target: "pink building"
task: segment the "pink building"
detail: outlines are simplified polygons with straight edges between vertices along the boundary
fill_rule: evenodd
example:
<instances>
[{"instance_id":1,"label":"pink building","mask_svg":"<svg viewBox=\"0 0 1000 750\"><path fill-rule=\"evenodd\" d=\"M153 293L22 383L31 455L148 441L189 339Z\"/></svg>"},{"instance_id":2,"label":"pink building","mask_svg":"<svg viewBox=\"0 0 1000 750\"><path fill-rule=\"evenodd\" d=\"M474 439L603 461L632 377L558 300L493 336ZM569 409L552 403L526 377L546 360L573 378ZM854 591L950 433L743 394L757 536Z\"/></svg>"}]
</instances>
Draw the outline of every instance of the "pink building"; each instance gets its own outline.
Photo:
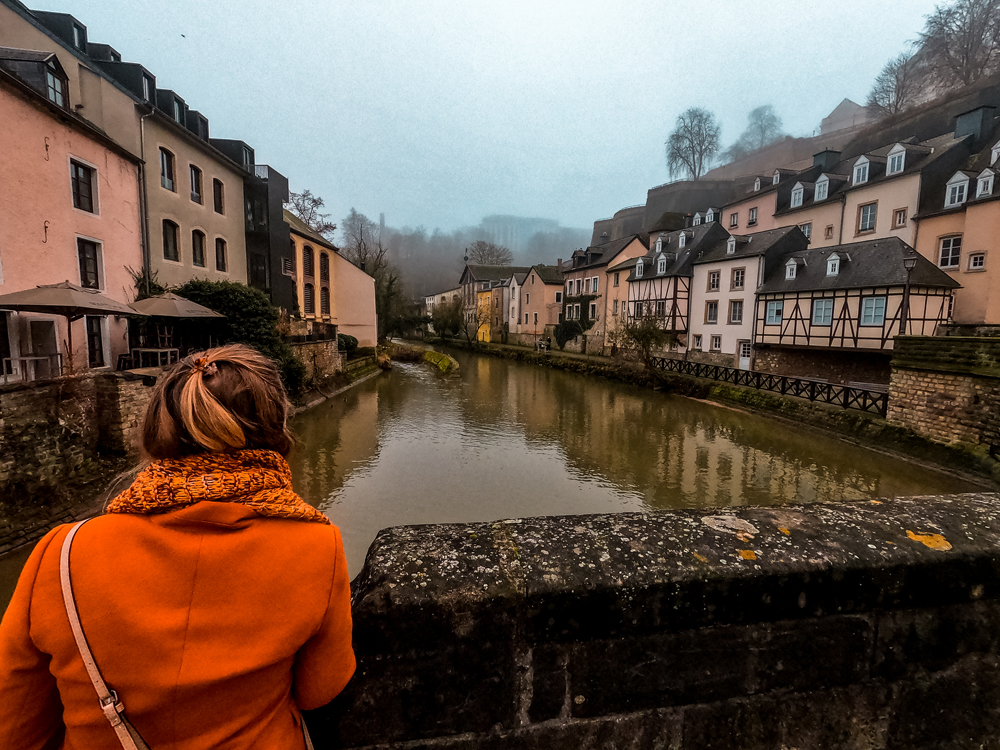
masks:
<instances>
[{"instance_id":1,"label":"pink building","mask_svg":"<svg viewBox=\"0 0 1000 750\"><path fill-rule=\"evenodd\" d=\"M0 131L4 135L0 164L0 295L67 280L84 288L95 289L118 302L127 303L134 297L131 270L143 268L139 194L139 160L70 109L70 99L64 95L66 78L53 54L28 52L19 63L20 78L0 68ZM57 357L41 358L61 354L63 370L77 372L90 368L114 367L118 356L128 352L127 321L111 315L86 316L72 323L73 352L68 352L69 333L65 316L0 311L0 382L58 375Z\"/></svg>"}]
</instances>

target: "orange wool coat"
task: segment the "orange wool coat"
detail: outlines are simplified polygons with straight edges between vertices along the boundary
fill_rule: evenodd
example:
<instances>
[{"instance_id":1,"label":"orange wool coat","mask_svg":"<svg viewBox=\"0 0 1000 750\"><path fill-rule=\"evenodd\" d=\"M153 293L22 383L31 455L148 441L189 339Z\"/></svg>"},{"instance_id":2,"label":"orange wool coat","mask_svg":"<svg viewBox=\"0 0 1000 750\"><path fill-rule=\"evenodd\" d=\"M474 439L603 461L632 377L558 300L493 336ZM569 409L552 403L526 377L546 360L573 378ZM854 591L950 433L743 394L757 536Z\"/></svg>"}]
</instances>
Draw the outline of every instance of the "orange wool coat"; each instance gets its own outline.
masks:
<instances>
[{"instance_id":1,"label":"orange wool coat","mask_svg":"<svg viewBox=\"0 0 1000 750\"><path fill-rule=\"evenodd\" d=\"M82 625L107 685L118 692L128 717L153 750L199 750L203 748L298 750L304 747L298 709L312 709L330 702L353 675L349 579L339 530L329 525L263 516L238 503L204 501L159 515L108 514L88 522L78 533L72 547L71 574ZM103 715L72 636L62 600L58 571L60 548L70 526L60 526L41 540L30 556L0 627L0 749L121 750L116 735Z\"/></svg>"}]
</instances>

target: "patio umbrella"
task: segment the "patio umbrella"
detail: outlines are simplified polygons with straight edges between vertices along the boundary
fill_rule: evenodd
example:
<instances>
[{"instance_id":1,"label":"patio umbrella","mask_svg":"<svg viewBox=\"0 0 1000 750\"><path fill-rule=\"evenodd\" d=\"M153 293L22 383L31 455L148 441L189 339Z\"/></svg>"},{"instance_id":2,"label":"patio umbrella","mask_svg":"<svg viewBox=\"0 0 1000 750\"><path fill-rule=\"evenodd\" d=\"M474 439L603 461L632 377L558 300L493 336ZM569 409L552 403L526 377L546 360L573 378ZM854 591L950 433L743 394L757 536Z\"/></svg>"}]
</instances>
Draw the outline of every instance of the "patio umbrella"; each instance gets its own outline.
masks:
<instances>
[{"instance_id":1,"label":"patio umbrella","mask_svg":"<svg viewBox=\"0 0 1000 750\"><path fill-rule=\"evenodd\" d=\"M172 293L168 292L131 303L130 307L141 314L154 317L187 318L225 318L225 316L210 309Z\"/></svg>"},{"instance_id":2,"label":"patio umbrella","mask_svg":"<svg viewBox=\"0 0 1000 750\"><path fill-rule=\"evenodd\" d=\"M49 285L40 285L34 288L0 295L0 309L22 312L31 312L60 315L67 319L69 355L69 366L72 373L72 322L88 314L109 315L146 315L120 302L115 301L96 290L83 288L67 281Z\"/></svg>"}]
</instances>

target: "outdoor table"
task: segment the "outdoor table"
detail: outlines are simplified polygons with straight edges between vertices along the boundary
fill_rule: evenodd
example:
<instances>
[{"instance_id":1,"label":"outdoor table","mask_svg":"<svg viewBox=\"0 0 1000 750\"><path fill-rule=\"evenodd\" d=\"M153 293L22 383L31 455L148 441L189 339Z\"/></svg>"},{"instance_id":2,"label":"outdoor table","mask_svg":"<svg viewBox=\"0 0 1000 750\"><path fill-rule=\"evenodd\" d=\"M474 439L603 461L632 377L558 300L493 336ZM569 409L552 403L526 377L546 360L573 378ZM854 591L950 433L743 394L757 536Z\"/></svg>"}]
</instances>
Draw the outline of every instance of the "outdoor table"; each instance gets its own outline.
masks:
<instances>
[{"instance_id":1,"label":"outdoor table","mask_svg":"<svg viewBox=\"0 0 1000 750\"><path fill-rule=\"evenodd\" d=\"M179 348L136 348L132 349L133 365L137 367L144 367L144 355L151 363L155 358L155 365L151 366L161 367L179 361Z\"/></svg>"}]
</instances>

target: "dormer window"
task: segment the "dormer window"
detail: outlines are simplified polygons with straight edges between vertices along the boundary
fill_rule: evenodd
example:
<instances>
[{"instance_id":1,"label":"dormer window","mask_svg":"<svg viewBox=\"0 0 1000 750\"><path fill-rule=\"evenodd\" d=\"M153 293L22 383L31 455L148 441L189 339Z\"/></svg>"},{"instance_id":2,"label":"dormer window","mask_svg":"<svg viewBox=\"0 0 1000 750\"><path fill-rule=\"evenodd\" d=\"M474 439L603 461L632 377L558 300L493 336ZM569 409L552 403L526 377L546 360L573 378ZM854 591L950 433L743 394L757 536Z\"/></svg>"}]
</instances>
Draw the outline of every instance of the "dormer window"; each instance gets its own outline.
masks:
<instances>
[{"instance_id":1,"label":"dormer window","mask_svg":"<svg viewBox=\"0 0 1000 750\"><path fill-rule=\"evenodd\" d=\"M840 260L840 256L834 252L828 257L826 276L835 276L839 274Z\"/></svg>"},{"instance_id":2,"label":"dormer window","mask_svg":"<svg viewBox=\"0 0 1000 750\"><path fill-rule=\"evenodd\" d=\"M804 188L801 183L797 183L793 188L791 195L790 207L793 208L802 206L804 195Z\"/></svg>"},{"instance_id":3,"label":"dormer window","mask_svg":"<svg viewBox=\"0 0 1000 750\"><path fill-rule=\"evenodd\" d=\"M693 218L693 225L696 226L700 225L702 217L701 217L700 213L696 213Z\"/></svg>"},{"instance_id":4,"label":"dormer window","mask_svg":"<svg viewBox=\"0 0 1000 750\"><path fill-rule=\"evenodd\" d=\"M253 153L249 147L243 146L243 163L244 167L248 168L254 165Z\"/></svg>"},{"instance_id":5,"label":"dormer window","mask_svg":"<svg viewBox=\"0 0 1000 750\"><path fill-rule=\"evenodd\" d=\"M1000 159L1000 141L995 145L994 145L991 151L991 157L990 162L991 166L997 164Z\"/></svg>"},{"instance_id":6,"label":"dormer window","mask_svg":"<svg viewBox=\"0 0 1000 750\"><path fill-rule=\"evenodd\" d=\"M63 107L67 106L65 91L66 91L66 81L51 61L46 64L46 96L50 101L58 106Z\"/></svg>"},{"instance_id":7,"label":"dormer window","mask_svg":"<svg viewBox=\"0 0 1000 750\"><path fill-rule=\"evenodd\" d=\"M686 233L682 232L679 236L678 241L678 246L681 247L685 247L686 243Z\"/></svg>"},{"instance_id":8,"label":"dormer window","mask_svg":"<svg viewBox=\"0 0 1000 750\"><path fill-rule=\"evenodd\" d=\"M772 185L776 185L779 183L780 179L780 172L776 169L772 177Z\"/></svg>"},{"instance_id":9,"label":"dormer window","mask_svg":"<svg viewBox=\"0 0 1000 750\"><path fill-rule=\"evenodd\" d=\"M658 259L657 266L657 274L661 275L665 273L666 269L666 258L662 256Z\"/></svg>"},{"instance_id":10,"label":"dormer window","mask_svg":"<svg viewBox=\"0 0 1000 750\"><path fill-rule=\"evenodd\" d=\"M706 213L705 220L706 223L710 223L715 220L715 216L714 211L711 209Z\"/></svg>"},{"instance_id":11,"label":"dormer window","mask_svg":"<svg viewBox=\"0 0 1000 750\"><path fill-rule=\"evenodd\" d=\"M797 264L796 260L792 259L787 262L786 267L786 280L793 280L796 278L797 270Z\"/></svg>"},{"instance_id":12,"label":"dormer window","mask_svg":"<svg viewBox=\"0 0 1000 750\"><path fill-rule=\"evenodd\" d=\"M173 99L173 118L177 123L182 123L182 107L180 101L177 99Z\"/></svg>"},{"instance_id":13,"label":"dormer window","mask_svg":"<svg viewBox=\"0 0 1000 750\"><path fill-rule=\"evenodd\" d=\"M991 170L987 169L978 175L977 190L976 198L988 196L992 194L995 173Z\"/></svg>"},{"instance_id":14,"label":"dormer window","mask_svg":"<svg viewBox=\"0 0 1000 750\"><path fill-rule=\"evenodd\" d=\"M761 181L759 177L755 179L753 190L755 191L759 191L761 187Z\"/></svg>"},{"instance_id":15,"label":"dormer window","mask_svg":"<svg viewBox=\"0 0 1000 750\"><path fill-rule=\"evenodd\" d=\"M155 82L153 78L145 74L142 76L143 92L143 99L147 102L151 103L154 102L155 92Z\"/></svg>"},{"instance_id":16,"label":"dormer window","mask_svg":"<svg viewBox=\"0 0 1000 750\"><path fill-rule=\"evenodd\" d=\"M946 186L945 208L949 208L961 205L967 200L969 179L964 173L958 172L949 180Z\"/></svg>"},{"instance_id":17,"label":"dormer window","mask_svg":"<svg viewBox=\"0 0 1000 750\"><path fill-rule=\"evenodd\" d=\"M814 194L814 202L825 200L828 196L829 182L829 178L824 175L816 182Z\"/></svg>"},{"instance_id":18,"label":"dormer window","mask_svg":"<svg viewBox=\"0 0 1000 750\"><path fill-rule=\"evenodd\" d=\"M636 278L642 277L643 273L643 263L640 259L636 264L635 269L635 274Z\"/></svg>"},{"instance_id":19,"label":"dormer window","mask_svg":"<svg viewBox=\"0 0 1000 750\"><path fill-rule=\"evenodd\" d=\"M904 170L905 164L905 157L906 153L904 148L900 144L896 144L889 153L886 174L891 175L899 174Z\"/></svg>"},{"instance_id":20,"label":"dormer window","mask_svg":"<svg viewBox=\"0 0 1000 750\"><path fill-rule=\"evenodd\" d=\"M663 237L658 237L656 242L655 251L658 253L662 252Z\"/></svg>"},{"instance_id":21,"label":"dormer window","mask_svg":"<svg viewBox=\"0 0 1000 750\"><path fill-rule=\"evenodd\" d=\"M735 254L736 244L736 240L734 237L730 237L727 242L727 255Z\"/></svg>"},{"instance_id":22,"label":"dormer window","mask_svg":"<svg viewBox=\"0 0 1000 750\"><path fill-rule=\"evenodd\" d=\"M78 50L86 50L86 30L81 26L74 23L72 27L73 39L73 44Z\"/></svg>"},{"instance_id":23,"label":"dormer window","mask_svg":"<svg viewBox=\"0 0 1000 750\"><path fill-rule=\"evenodd\" d=\"M856 163L854 167L853 178L853 185L865 184L868 180L869 172L869 160L865 157L861 157Z\"/></svg>"}]
</instances>

